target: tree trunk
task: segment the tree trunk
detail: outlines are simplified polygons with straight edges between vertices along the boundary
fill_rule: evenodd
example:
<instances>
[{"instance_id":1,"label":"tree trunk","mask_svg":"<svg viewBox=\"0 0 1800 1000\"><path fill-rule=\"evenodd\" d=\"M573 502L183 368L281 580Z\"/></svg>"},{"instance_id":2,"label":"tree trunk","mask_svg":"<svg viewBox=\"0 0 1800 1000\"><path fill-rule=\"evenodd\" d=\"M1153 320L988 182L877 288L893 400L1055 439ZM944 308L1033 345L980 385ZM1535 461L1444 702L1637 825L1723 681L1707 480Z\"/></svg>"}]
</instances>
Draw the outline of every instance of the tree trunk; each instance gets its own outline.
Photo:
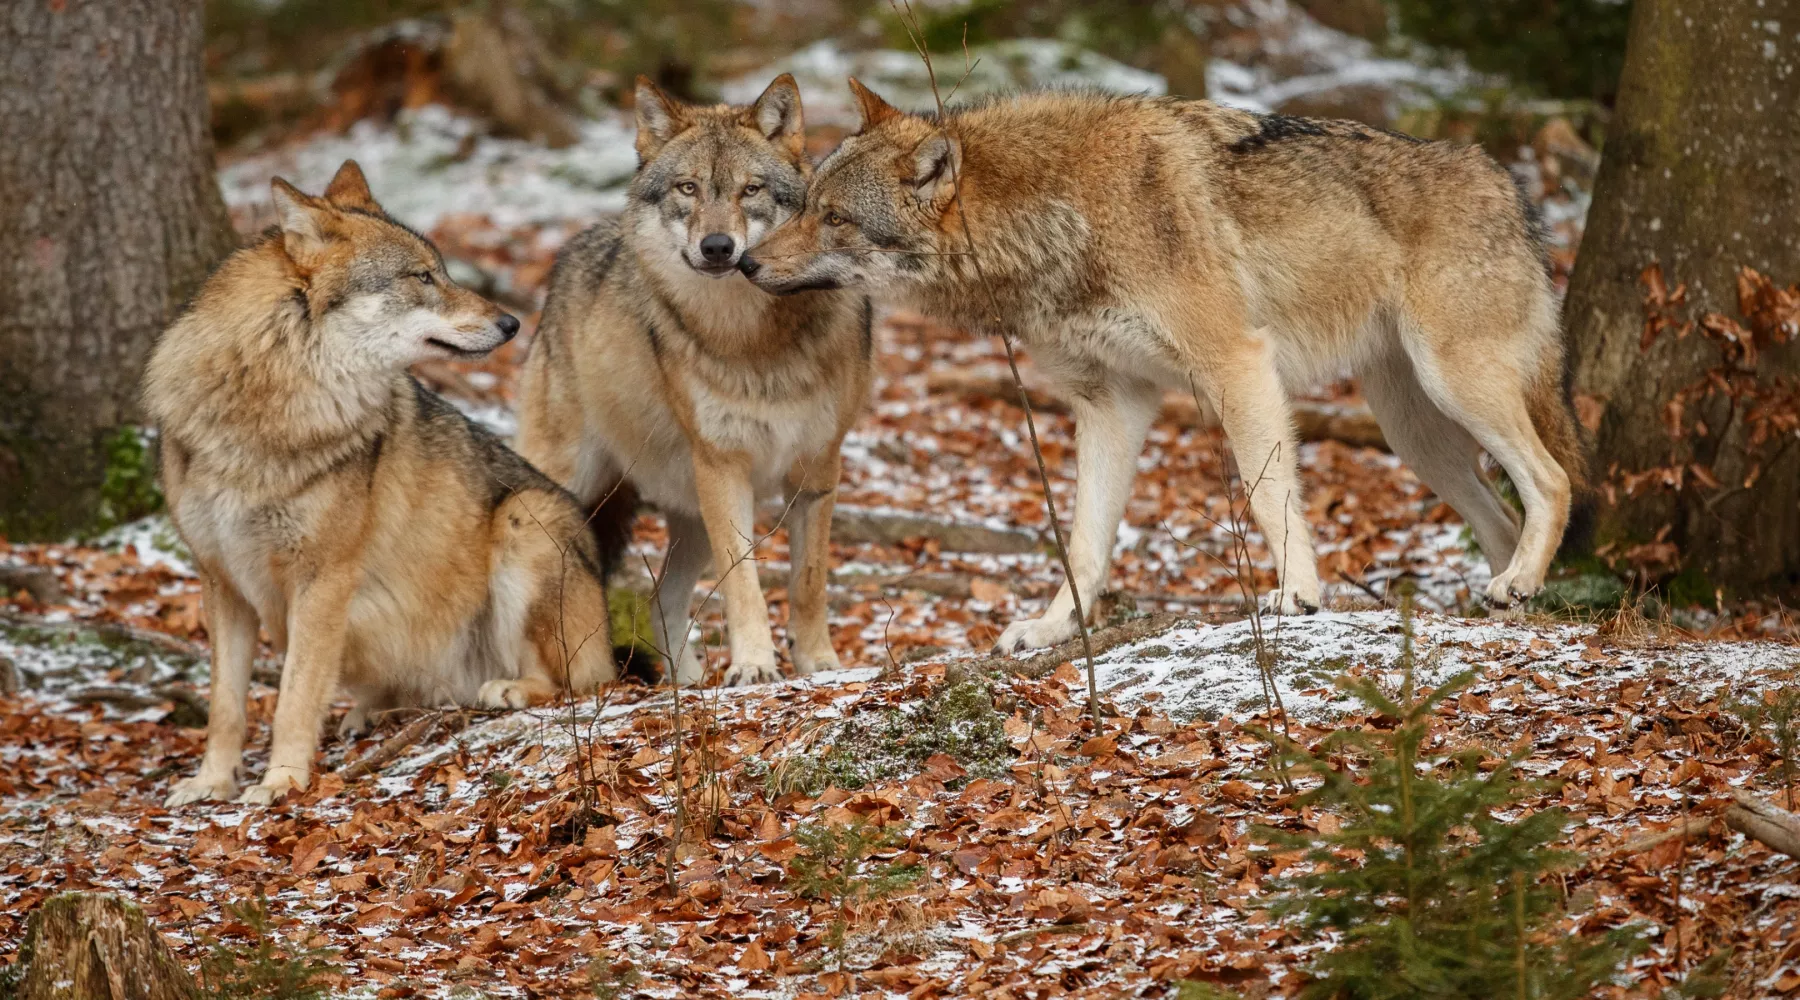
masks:
<instances>
[{"instance_id":1,"label":"tree trunk","mask_svg":"<svg viewBox=\"0 0 1800 1000\"><path fill-rule=\"evenodd\" d=\"M108 439L137 418L137 385L157 333L234 242L214 173L203 62L202 0L12 0L0 6L0 231L0 490L0 533L14 540L65 536L93 525L101 503Z\"/></svg>"},{"instance_id":2,"label":"tree trunk","mask_svg":"<svg viewBox=\"0 0 1800 1000\"><path fill-rule=\"evenodd\" d=\"M17 1000L194 1000L199 995L194 982L138 907L114 895L70 892L50 898L31 914L19 958L25 970L16 990Z\"/></svg>"},{"instance_id":3,"label":"tree trunk","mask_svg":"<svg viewBox=\"0 0 1800 1000\"><path fill-rule=\"evenodd\" d=\"M1619 554L1656 542L1671 543L1689 595L1710 597L1714 590L1791 592L1800 580L1800 454L1791 431L1757 443L1747 428L1748 408L1721 394L1690 402L1679 422L1686 432L1672 434L1670 401L1723 363L1719 344L1705 336L1664 332L1645 348L1644 268L1659 264L1671 288L1685 281L1692 313L1738 314L1738 268L1753 267L1781 285L1800 280L1800 13L1800 0L1636 0L1614 124L1609 130L1586 233L1565 308L1579 409L1596 438L1596 471L1608 486L1600 523L1601 550ZM1800 373L1795 343L1770 345L1753 364L1759 383ZM1666 468L1663 485L1622 488L1632 473Z\"/></svg>"}]
</instances>

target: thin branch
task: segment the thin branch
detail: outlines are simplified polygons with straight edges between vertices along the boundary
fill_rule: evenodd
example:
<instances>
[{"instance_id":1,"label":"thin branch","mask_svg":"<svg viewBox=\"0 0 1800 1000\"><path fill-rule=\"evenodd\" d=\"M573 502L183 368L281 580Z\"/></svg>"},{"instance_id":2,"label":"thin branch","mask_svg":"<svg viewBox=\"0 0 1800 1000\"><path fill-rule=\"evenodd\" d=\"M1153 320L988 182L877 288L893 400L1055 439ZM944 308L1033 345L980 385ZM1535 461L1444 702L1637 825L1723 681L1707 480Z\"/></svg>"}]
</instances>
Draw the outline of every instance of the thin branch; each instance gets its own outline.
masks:
<instances>
[{"instance_id":1,"label":"thin branch","mask_svg":"<svg viewBox=\"0 0 1800 1000\"><path fill-rule=\"evenodd\" d=\"M1057 516L1052 488L1038 434L1028 391L1020 374L1011 335L1002 318L1003 311L996 293L983 268L962 196L959 165L953 156L950 161L952 188L963 238L979 283L986 294L993 318L993 329L1000 337L1025 416L1028 434L1044 496L1051 532L1073 604L1072 614L1082 640L1087 672L1090 716L1097 736L1102 731L1095 662L1085 609ZM950 138L943 125L947 118L946 106L938 84L934 65L916 15L909 0L890 0L927 70L928 79L938 111L937 123L946 138ZM965 32L965 81L974 69L968 57Z\"/></svg>"}]
</instances>

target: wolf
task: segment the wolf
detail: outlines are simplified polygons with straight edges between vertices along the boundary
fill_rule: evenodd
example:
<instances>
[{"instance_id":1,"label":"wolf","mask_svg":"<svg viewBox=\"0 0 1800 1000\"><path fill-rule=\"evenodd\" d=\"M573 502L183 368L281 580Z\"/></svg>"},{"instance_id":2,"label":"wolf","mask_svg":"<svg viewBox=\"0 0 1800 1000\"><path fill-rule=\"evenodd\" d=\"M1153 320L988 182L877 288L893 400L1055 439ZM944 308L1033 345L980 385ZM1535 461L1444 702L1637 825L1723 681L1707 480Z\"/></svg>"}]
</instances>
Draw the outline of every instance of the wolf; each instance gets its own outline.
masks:
<instances>
[{"instance_id":1,"label":"wolf","mask_svg":"<svg viewBox=\"0 0 1800 1000\"><path fill-rule=\"evenodd\" d=\"M774 293L867 286L973 331L1017 336L1070 399L1077 426L1077 495L1069 555L1075 584L1088 596L1101 589L1144 437L1165 386L1194 391L1215 409L1231 441L1256 523L1273 551L1280 584L1268 602L1286 614L1317 609L1321 590L1298 480L1289 393L1347 366L1360 377L1371 407L1396 453L1469 523L1494 572L1485 596L1501 606L1539 591L1585 477L1584 455L1567 396L1563 342L1539 224L1510 176L1477 148L1425 141L1355 123L1246 112L1199 100L1056 92L1017 95L933 115L905 114L853 79L862 125L816 169L804 208L739 262L754 283ZM997 642L1003 652L1064 642L1076 632L1069 580L1040 618L1012 623ZM1505 470L1524 504L1522 526L1479 466L1483 449Z\"/></svg>"},{"instance_id":2,"label":"wolf","mask_svg":"<svg viewBox=\"0 0 1800 1000\"><path fill-rule=\"evenodd\" d=\"M199 571L212 654L212 695L206 747L198 774L174 785L166 805L233 797L246 731L246 693L260 625L284 655L269 766L238 801L264 805L308 784L323 720L341 681L356 697L342 731L358 732L378 710L407 705L523 706L614 679L614 666L596 537L571 496L406 373L408 365L425 359L477 357L514 337L519 320L450 280L437 248L384 213L354 161L344 163L321 198L309 197L279 178L271 183L279 224L226 260L159 340L146 370L142 401L159 430L161 481L170 514Z\"/></svg>"},{"instance_id":3,"label":"wolf","mask_svg":"<svg viewBox=\"0 0 1800 1000\"><path fill-rule=\"evenodd\" d=\"M801 97L792 75L782 75L750 106L693 106L677 101L640 76L636 84L637 170L622 219L585 230L564 247L553 270L544 315L524 369L518 446L522 454L586 504L614 507L645 499L668 518L668 551L653 600L652 629L681 686L699 683L703 665L688 641L691 595L710 558L724 595L730 653L725 684L747 684L780 678L766 603L754 566L756 502L782 496L791 552L789 648L798 674L839 667L827 626L825 587L830 565L829 532L839 476L841 442L867 403L872 378L870 302L858 291L820 290L776 298L748 282L736 268L746 249L802 208L811 165L806 155Z\"/></svg>"}]
</instances>

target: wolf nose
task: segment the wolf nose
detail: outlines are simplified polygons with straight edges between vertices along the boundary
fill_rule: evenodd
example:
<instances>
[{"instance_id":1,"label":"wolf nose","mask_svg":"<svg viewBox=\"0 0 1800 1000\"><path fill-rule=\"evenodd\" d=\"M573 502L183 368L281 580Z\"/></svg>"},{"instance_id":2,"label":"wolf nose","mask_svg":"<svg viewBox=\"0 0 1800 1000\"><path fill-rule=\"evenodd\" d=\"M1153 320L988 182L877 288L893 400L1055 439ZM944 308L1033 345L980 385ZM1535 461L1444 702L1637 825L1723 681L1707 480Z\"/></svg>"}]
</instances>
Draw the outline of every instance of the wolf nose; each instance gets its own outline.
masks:
<instances>
[{"instance_id":1,"label":"wolf nose","mask_svg":"<svg viewBox=\"0 0 1800 1000\"><path fill-rule=\"evenodd\" d=\"M715 233L705 236L700 243L700 250L703 257L707 262L716 264L725 263L729 261L735 248L734 240L728 235Z\"/></svg>"},{"instance_id":2,"label":"wolf nose","mask_svg":"<svg viewBox=\"0 0 1800 1000\"><path fill-rule=\"evenodd\" d=\"M520 329L520 321L512 315L504 313L496 320L496 324L506 339L510 341Z\"/></svg>"},{"instance_id":3,"label":"wolf nose","mask_svg":"<svg viewBox=\"0 0 1800 1000\"><path fill-rule=\"evenodd\" d=\"M747 254L738 261L738 270L747 277L752 277L760 270L761 264Z\"/></svg>"}]
</instances>

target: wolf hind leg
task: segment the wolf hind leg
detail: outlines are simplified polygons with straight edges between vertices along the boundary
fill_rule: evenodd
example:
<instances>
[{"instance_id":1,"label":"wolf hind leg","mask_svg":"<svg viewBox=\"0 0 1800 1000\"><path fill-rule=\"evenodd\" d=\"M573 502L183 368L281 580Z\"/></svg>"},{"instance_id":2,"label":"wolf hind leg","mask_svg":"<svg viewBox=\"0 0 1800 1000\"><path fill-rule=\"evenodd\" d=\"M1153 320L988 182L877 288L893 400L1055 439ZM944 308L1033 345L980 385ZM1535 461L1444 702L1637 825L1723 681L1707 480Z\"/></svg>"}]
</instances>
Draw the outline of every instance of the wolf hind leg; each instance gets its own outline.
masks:
<instances>
[{"instance_id":1,"label":"wolf hind leg","mask_svg":"<svg viewBox=\"0 0 1800 1000\"><path fill-rule=\"evenodd\" d=\"M1486 596L1491 603L1502 606L1534 596L1541 588L1569 518L1572 496L1571 480L1539 436L1531 418L1528 397L1535 372L1522 371L1514 361L1522 330L1463 328L1452 337L1443 322L1428 327L1415 316L1402 323L1402 340L1424 390L1441 410L1470 434L1507 472L1525 507L1524 524L1511 558L1502 567L1497 562ZM1467 322L1481 323L1480 313L1459 314Z\"/></svg>"},{"instance_id":2,"label":"wolf hind leg","mask_svg":"<svg viewBox=\"0 0 1800 1000\"><path fill-rule=\"evenodd\" d=\"M1397 350L1359 372L1368 403L1395 454L1439 497L1465 518L1495 574L1502 573L1511 561L1520 537L1519 521L1480 470L1481 446L1464 427L1442 411L1421 386L1409 359Z\"/></svg>"},{"instance_id":3,"label":"wolf hind leg","mask_svg":"<svg viewBox=\"0 0 1800 1000\"><path fill-rule=\"evenodd\" d=\"M1135 479L1138 455L1160 402L1160 391L1154 384L1119 376L1093 396L1070 393L1076 426L1077 468L1075 512L1068 542L1069 560L1086 614L1091 617L1107 578L1113 546ZM1059 644L1077 635L1071 582L1066 580L1040 617L1010 623L994 647L1001 654Z\"/></svg>"},{"instance_id":4,"label":"wolf hind leg","mask_svg":"<svg viewBox=\"0 0 1800 1000\"><path fill-rule=\"evenodd\" d=\"M496 630L489 643L507 662L509 676L488 681L477 692L477 702L487 708L520 708L552 701L561 695L585 695L616 678L611 649L610 618L592 543L581 524L580 514L560 497L527 490L506 500L495 513L496 546L500 549L490 581L491 628Z\"/></svg>"}]
</instances>

